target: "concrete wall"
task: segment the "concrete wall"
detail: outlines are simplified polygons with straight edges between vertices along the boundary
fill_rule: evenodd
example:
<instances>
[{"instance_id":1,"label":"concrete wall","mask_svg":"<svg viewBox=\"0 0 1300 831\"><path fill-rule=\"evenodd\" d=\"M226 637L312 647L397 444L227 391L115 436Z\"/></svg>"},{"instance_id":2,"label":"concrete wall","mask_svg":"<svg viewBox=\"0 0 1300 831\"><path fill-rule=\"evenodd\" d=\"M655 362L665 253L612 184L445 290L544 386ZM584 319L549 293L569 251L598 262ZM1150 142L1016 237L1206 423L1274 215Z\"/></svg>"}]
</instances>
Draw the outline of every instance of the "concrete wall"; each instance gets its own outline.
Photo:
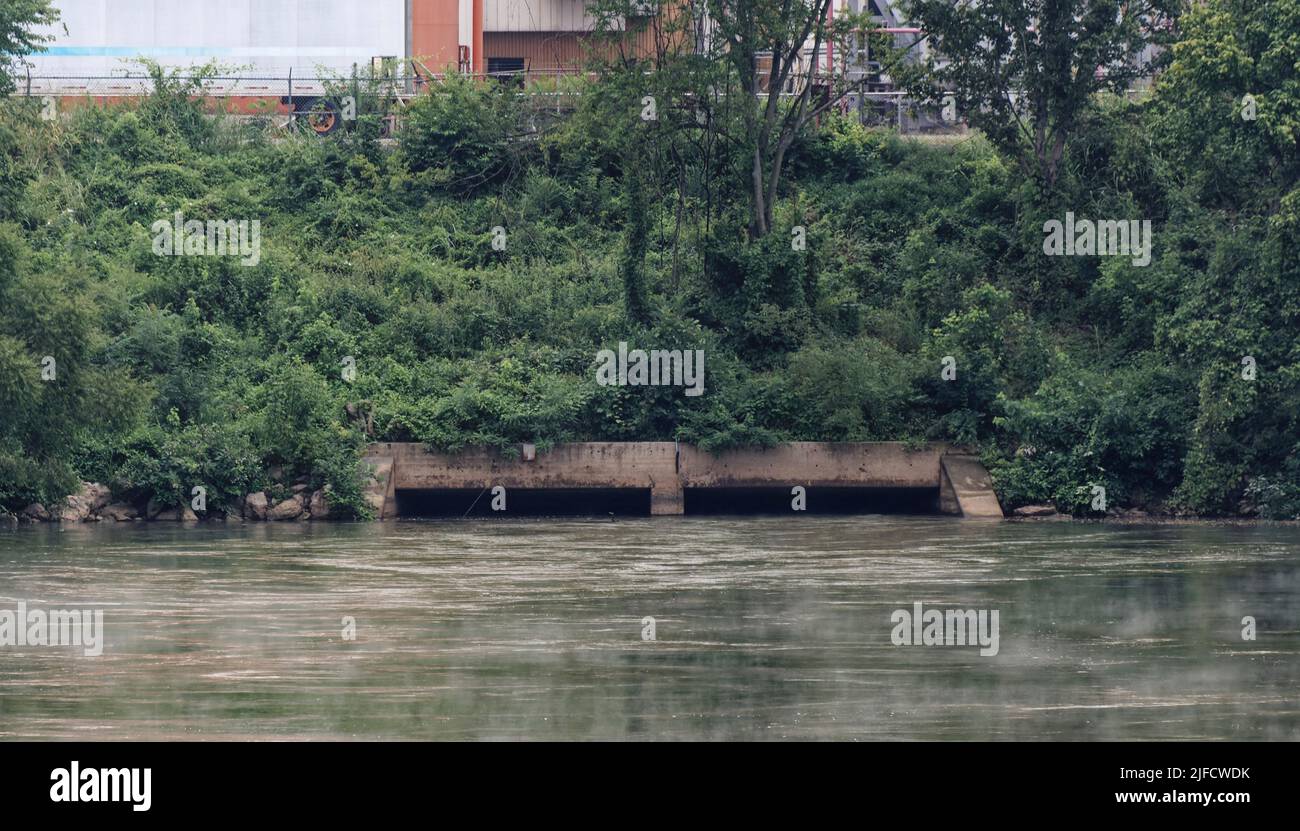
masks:
<instances>
[{"instance_id":1,"label":"concrete wall","mask_svg":"<svg viewBox=\"0 0 1300 831\"><path fill-rule=\"evenodd\" d=\"M1002 518L1003 514L988 473L975 456L950 454L944 456L941 463L941 504L956 504L958 510L952 511L944 507L945 512L958 513L964 517Z\"/></svg>"},{"instance_id":2,"label":"concrete wall","mask_svg":"<svg viewBox=\"0 0 1300 831\"><path fill-rule=\"evenodd\" d=\"M795 485L831 487L937 488L939 484L939 464L946 445L931 444L911 450L903 443L847 443L791 442L765 450L741 449L714 455L690 446L682 447L682 479L685 487L750 487Z\"/></svg>"},{"instance_id":3,"label":"concrete wall","mask_svg":"<svg viewBox=\"0 0 1300 831\"><path fill-rule=\"evenodd\" d=\"M427 452L422 444L400 443L377 444L370 447L367 457L377 459L391 458L393 489L469 489L501 485L507 488L557 489L589 487L651 489L651 514L681 514L684 506L676 466L676 445L670 442L593 442L560 444L547 451L537 451L533 459L511 458L495 450L479 448L453 454Z\"/></svg>"},{"instance_id":4,"label":"concrete wall","mask_svg":"<svg viewBox=\"0 0 1300 831\"><path fill-rule=\"evenodd\" d=\"M460 489L485 487L498 484L522 488L563 488L586 487L633 488L653 487L656 482L676 482L674 442L594 442L560 444L548 451L538 451L534 460L512 459L497 451L479 448L453 454L427 452L420 443L372 444L368 455L394 457L396 470L396 487L402 489Z\"/></svg>"},{"instance_id":5,"label":"concrete wall","mask_svg":"<svg viewBox=\"0 0 1300 831\"><path fill-rule=\"evenodd\" d=\"M840 443L792 442L769 449L740 449L713 455L694 447L670 442L592 442L563 444L530 454L523 446L517 456L480 448L453 454L430 452L420 443L378 443L370 446L366 458L384 475L382 516L390 514L394 490L448 490L486 488L500 484L508 489L623 488L651 489L651 514L682 514L684 488L782 487L939 488L946 484L944 510L969 515L964 499L970 501L979 515L1001 515L982 467L969 456L946 455L953 451L944 443L913 447L900 443ZM960 460L958 482L948 481L944 459Z\"/></svg>"}]
</instances>

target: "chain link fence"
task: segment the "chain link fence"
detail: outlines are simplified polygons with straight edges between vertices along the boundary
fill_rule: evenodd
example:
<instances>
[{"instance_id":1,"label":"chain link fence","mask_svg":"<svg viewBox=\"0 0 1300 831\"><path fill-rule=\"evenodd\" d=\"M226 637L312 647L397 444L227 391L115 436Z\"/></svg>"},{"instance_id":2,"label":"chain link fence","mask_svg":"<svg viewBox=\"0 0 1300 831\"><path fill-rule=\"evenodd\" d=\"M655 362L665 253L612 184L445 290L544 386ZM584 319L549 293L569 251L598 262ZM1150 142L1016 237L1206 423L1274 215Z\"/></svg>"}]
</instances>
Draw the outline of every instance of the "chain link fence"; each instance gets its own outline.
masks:
<instances>
[{"instance_id":1,"label":"chain link fence","mask_svg":"<svg viewBox=\"0 0 1300 831\"><path fill-rule=\"evenodd\" d=\"M871 127L895 128L900 134L948 135L965 133L966 128L959 120L945 120L941 107L915 99L901 92L869 92L847 96L843 106L846 112L855 112L862 124Z\"/></svg>"},{"instance_id":2,"label":"chain link fence","mask_svg":"<svg viewBox=\"0 0 1300 831\"><path fill-rule=\"evenodd\" d=\"M316 100L353 96L358 112L389 113L413 97L435 88L439 79L417 74L378 79L300 76L289 74L279 77L243 76L198 77L168 76L167 84L184 88L192 87L219 103L217 107L233 115L278 114L296 116L308 114ZM865 126L893 129L904 135L940 135L965 133L964 125L943 120L940 108L911 98L901 91L849 93L835 107L843 115L856 115ZM16 95L34 98L84 98L98 103L149 96L155 89L155 80L147 75L122 73L109 76L40 76L28 74L18 79ZM588 73L570 68L489 73L483 76L513 87L536 109L560 112L572 109L582 93L578 83ZM220 107L222 99L250 99L264 102L261 112L243 105Z\"/></svg>"},{"instance_id":3,"label":"chain link fence","mask_svg":"<svg viewBox=\"0 0 1300 831\"><path fill-rule=\"evenodd\" d=\"M428 84L423 76L397 77L377 79L367 78L323 77L289 74L282 76L165 76L169 86L201 88L203 95L218 97L248 96L253 97L314 97L341 90L354 90L359 95L381 95L398 96L415 94ZM138 73L123 73L106 76L45 76L28 74L18 78L16 94L28 96L83 96L95 98L136 97L151 94L155 88L154 78Z\"/></svg>"}]
</instances>

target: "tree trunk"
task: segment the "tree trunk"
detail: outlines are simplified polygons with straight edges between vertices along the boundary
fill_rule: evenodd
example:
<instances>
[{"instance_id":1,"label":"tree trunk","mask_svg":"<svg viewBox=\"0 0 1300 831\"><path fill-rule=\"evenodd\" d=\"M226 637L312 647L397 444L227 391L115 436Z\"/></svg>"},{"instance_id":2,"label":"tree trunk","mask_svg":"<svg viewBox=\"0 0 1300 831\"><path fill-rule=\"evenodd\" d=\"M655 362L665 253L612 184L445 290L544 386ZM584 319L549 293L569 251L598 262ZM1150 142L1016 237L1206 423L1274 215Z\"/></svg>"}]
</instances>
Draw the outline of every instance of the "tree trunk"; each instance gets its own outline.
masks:
<instances>
[{"instance_id":1,"label":"tree trunk","mask_svg":"<svg viewBox=\"0 0 1300 831\"><path fill-rule=\"evenodd\" d=\"M768 233L769 227L768 219L769 211L765 194L765 180L762 160L763 156L761 147L756 144L754 151L752 166L752 194L751 219L749 234L751 241L762 238Z\"/></svg>"}]
</instances>

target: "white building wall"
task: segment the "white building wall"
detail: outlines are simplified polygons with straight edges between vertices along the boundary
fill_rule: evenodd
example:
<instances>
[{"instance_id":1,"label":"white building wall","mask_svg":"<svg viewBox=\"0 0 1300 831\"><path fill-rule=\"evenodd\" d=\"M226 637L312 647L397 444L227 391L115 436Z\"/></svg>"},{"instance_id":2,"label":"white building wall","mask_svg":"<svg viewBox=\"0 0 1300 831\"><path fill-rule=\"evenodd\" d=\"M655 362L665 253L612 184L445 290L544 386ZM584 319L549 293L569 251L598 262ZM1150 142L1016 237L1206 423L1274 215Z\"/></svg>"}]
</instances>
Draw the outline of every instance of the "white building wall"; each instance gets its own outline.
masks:
<instances>
[{"instance_id":1,"label":"white building wall","mask_svg":"<svg viewBox=\"0 0 1300 831\"><path fill-rule=\"evenodd\" d=\"M405 0L147 0L55 0L62 22L45 30L54 37L47 52L29 57L33 75L109 76L140 70L130 60L142 54L170 67L191 67L214 59L225 65L246 67L237 73L246 76L285 76L292 67L295 76L310 77L321 64L337 74L348 75L354 62L365 67L374 56L404 56L406 40Z\"/></svg>"},{"instance_id":2,"label":"white building wall","mask_svg":"<svg viewBox=\"0 0 1300 831\"><path fill-rule=\"evenodd\" d=\"M459 44L464 45L472 46L473 40L473 0L459 0L458 25L459 23Z\"/></svg>"}]
</instances>

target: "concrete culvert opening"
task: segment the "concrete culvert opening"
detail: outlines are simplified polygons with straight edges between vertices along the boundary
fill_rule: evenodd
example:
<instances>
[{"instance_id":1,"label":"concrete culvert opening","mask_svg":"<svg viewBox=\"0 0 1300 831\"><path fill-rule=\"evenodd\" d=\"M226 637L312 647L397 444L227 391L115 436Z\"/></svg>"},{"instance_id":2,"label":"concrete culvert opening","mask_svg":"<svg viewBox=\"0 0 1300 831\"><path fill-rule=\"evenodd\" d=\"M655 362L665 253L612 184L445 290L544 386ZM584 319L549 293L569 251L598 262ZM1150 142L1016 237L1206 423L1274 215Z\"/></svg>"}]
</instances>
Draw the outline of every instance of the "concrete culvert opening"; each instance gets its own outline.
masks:
<instances>
[{"instance_id":1,"label":"concrete culvert opening","mask_svg":"<svg viewBox=\"0 0 1300 831\"><path fill-rule=\"evenodd\" d=\"M793 511L792 487L738 487L734 488L685 488L684 493L685 513L689 515L749 515L798 513L840 515L867 514L934 514L938 512L939 488L809 487L805 489L805 511Z\"/></svg>"},{"instance_id":2,"label":"concrete culvert opening","mask_svg":"<svg viewBox=\"0 0 1300 831\"><path fill-rule=\"evenodd\" d=\"M366 499L378 504L380 517L632 516L792 514L792 487L803 487L807 514L942 514L969 517L1002 518L990 477L977 458L942 444L792 442L765 449L736 449L714 453L676 442L575 442L542 448L525 442L512 452L498 448L471 448L455 453L438 452L415 443L380 443L370 446L365 461L373 468ZM494 510L490 485L507 487L506 511Z\"/></svg>"},{"instance_id":3,"label":"concrete culvert opening","mask_svg":"<svg viewBox=\"0 0 1300 831\"><path fill-rule=\"evenodd\" d=\"M477 489L408 490L398 489L395 493L398 518L457 518L465 516L485 518L579 516L650 516L650 490L629 488L582 488L550 489L508 488L505 493L505 510L494 510L492 489Z\"/></svg>"}]
</instances>

